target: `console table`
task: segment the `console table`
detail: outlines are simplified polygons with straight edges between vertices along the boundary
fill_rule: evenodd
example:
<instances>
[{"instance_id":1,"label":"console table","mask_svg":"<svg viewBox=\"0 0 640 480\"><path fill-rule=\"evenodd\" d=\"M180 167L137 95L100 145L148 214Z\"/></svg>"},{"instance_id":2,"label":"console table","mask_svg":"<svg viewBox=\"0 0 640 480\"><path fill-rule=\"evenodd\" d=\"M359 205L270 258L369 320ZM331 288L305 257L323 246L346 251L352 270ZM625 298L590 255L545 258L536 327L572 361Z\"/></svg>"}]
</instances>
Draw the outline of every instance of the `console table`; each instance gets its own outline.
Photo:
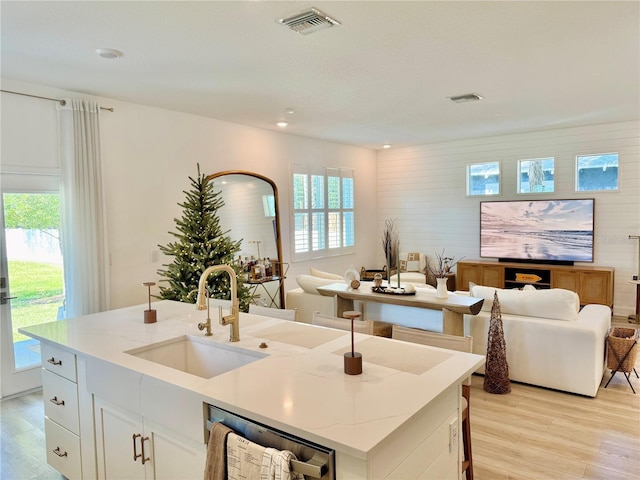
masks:
<instances>
[{"instance_id":1,"label":"console table","mask_svg":"<svg viewBox=\"0 0 640 480\"><path fill-rule=\"evenodd\" d=\"M363 282L359 289L355 290L342 283L336 283L316 288L322 296L337 296L337 316L341 317L345 311L354 310L354 301L381 303L437 310L443 310L443 333L453 335L464 336L463 315L468 314L476 315L480 312L484 299L451 294L445 299L435 299L435 290L418 290L415 295L398 295L379 293L375 293L371 291L372 282Z\"/></svg>"},{"instance_id":2,"label":"console table","mask_svg":"<svg viewBox=\"0 0 640 480\"><path fill-rule=\"evenodd\" d=\"M581 305L592 304L602 304L613 308L614 282L614 268L606 267L575 265L570 266L560 265L472 260L465 260L457 263L457 289L462 290L469 290L469 281L479 285L501 288L521 288L528 283L538 288L560 288L577 292Z\"/></svg>"}]
</instances>

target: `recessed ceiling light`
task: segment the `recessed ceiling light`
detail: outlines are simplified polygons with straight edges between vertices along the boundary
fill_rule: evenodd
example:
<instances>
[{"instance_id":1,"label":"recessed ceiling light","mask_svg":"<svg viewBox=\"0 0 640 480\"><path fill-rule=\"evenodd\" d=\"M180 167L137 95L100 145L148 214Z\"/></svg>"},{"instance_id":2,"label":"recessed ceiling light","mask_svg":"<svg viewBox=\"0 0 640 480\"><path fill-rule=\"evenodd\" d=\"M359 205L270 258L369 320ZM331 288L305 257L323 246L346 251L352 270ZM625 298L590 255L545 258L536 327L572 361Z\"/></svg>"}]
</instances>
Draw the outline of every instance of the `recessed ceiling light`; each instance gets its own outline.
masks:
<instances>
[{"instance_id":1,"label":"recessed ceiling light","mask_svg":"<svg viewBox=\"0 0 640 480\"><path fill-rule=\"evenodd\" d=\"M121 51L113 49L107 48L100 48L95 51L96 53L97 54L103 58L108 59L114 59L122 57L124 55Z\"/></svg>"},{"instance_id":2,"label":"recessed ceiling light","mask_svg":"<svg viewBox=\"0 0 640 480\"><path fill-rule=\"evenodd\" d=\"M388 149L391 148L391 145L389 144L385 144L381 147L384 149Z\"/></svg>"},{"instance_id":3,"label":"recessed ceiling light","mask_svg":"<svg viewBox=\"0 0 640 480\"><path fill-rule=\"evenodd\" d=\"M448 98L452 101L456 103L463 103L481 100L483 97L475 93L469 93L471 94L466 94L462 95L447 97Z\"/></svg>"},{"instance_id":4,"label":"recessed ceiling light","mask_svg":"<svg viewBox=\"0 0 640 480\"><path fill-rule=\"evenodd\" d=\"M277 122L276 125L281 128L284 128L288 126L288 123L283 121L279 121L281 122Z\"/></svg>"},{"instance_id":5,"label":"recessed ceiling light","mask_svg":"<svg viewBox=\"0 0 640 480\"><path fill-rule=\"evenodd\" d=\"M288 114L294 114L294 109L292 108L288 108L284 111Z\"/></svg>"}]
</instances>

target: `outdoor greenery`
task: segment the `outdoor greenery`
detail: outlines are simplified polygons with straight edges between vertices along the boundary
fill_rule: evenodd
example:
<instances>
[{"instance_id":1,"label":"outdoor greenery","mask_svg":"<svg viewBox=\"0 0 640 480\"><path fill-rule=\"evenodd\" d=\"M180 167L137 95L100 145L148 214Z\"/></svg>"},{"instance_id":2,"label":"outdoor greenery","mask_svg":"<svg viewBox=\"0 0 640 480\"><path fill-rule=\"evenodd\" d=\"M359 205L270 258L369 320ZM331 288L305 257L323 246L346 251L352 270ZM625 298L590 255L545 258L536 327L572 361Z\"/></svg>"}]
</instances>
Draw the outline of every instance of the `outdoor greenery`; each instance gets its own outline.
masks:
<instances>
[{"instance_id":1,"label":"outdoor greenery","mask_svg":"<svg viewBox=\"0 0 640 480\"><path fill-rule=\"evenodd\" d=\"M11 280L11 296L18 297L10 301L12 306L11 311L14 341L28 339L17 332L17 328L56 320L58 308L63 304L63 270L61 265L22 261L7 261Z\"/></svg>"},{"instance_id":2,"label":"outdoor greenery","mask_svg":"<svg viewBox=\"0 0 640 480\"><path fill-rule=\"evenodd\" d=\"M53 229L58 229L60 220L60 198L58 194L52 194L6 193L3 197L5 212L5 228L40 229L38 230Z\"/></svg>"},{"instance_id":3,"label":"outdoor greenery","mask_svg":"<svg viewBox=\"0 0 640 480\"><path fill-rule=\"evenodd\" d=\"M14 342L28 339L17 332L17 328L57 320L58 309L63 303L63 265L31 261L8 260L8 266L11 296L16 298L11 300L11 315ZM57 238L60 220L60 196L56 193L47 194L39 193L3 193L5 229L40 230Z\"/></svg>"}]
</instances>

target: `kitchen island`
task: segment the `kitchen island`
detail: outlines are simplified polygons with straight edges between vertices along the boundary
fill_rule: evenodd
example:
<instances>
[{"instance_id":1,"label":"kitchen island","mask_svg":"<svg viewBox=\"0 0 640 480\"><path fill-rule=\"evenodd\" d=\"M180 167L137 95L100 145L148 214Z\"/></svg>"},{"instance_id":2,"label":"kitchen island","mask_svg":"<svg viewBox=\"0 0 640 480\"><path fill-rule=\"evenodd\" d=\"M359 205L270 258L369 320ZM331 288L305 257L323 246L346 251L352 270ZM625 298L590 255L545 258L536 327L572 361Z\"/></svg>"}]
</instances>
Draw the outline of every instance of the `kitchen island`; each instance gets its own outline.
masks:
<instances>
[{"instance_id":1,"label":"kitchen island","mask_svg":"<svg viewBox=\"0 0 640 480\"><path fill-rule=\"evenodd\" d=\"M484 363L484 357L356 334L355 349L363 354L363 374L354 376L343 374L343 354L351 346L348 332L247 314L240 315L240 342L229 343L229 328L217 325L217 312L213 312L213 336L204 338L196 326L206 318L206 312L196 311L194 305L163 301L152 304L157 311L157 323L144 325L142 305L24 328L20 332L42 341L44 376L65 377L58 372L50 373L61 357L75 362L75 372L63 379L76 388L78 424L69 428L47 411L47 439L48 459L59 470L74 457L73 468L62 473L71 478L109 478L132 475L123 469L126 460L141 468L140 479L154 474L156 478L176 478L174 472L181 472L181 478L202 478L206 445L206 405L215 406L335 451L335 470L338 478L460 478L460 382ZM171 341L190 338L256 354L255 361L207 379L133 354L150 345ZM70 433L79 445L76 456L48 441ZM47 392L47 381L44 388L45 403L51 410L57 408ZM125 447L116 437L130 426Z\"/></svg>"}]
</instances>

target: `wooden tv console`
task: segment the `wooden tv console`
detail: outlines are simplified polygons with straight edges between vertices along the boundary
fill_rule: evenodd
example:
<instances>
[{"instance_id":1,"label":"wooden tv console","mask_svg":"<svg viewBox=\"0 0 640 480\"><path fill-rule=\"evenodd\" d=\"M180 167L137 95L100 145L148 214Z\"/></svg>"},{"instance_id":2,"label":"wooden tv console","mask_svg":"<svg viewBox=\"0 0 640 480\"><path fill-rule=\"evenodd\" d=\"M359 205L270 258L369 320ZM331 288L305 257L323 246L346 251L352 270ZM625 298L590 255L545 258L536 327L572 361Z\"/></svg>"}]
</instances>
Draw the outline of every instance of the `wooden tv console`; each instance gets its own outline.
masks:
<instances>
[{"instance_id":1,"label":"wooden tv console","mask_svg":"<svg viewBox=\"0 0 640 480\"><path fill-rule=\"evenodd\" d=\"M577 292L581 305L592 304L603 304L613 308L614 284L614 268L608 267L586 266L571 266L474 260L458 261L457 268L457 285L460 290L468 290L469 281L479 285L501 288L520 288L527 284L531 284L537 288L561 288Z\"/></svg>"}]
</instances>

